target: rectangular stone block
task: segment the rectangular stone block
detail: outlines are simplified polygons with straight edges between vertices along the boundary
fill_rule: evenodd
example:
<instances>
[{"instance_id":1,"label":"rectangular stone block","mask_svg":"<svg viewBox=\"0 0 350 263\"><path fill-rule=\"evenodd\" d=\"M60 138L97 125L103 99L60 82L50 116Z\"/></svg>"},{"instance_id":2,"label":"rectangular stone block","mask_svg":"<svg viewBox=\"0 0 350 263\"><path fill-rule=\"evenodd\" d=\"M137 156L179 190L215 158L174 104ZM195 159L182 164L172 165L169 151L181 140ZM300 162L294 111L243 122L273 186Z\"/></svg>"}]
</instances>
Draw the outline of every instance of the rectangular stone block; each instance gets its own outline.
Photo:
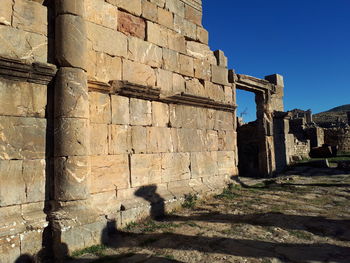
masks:
<instances>
[{"instance_id":1,"label":"rectangular stone block","mask_svg":"<svg viewBox=\"0 0 350 263\"><path fill-rule=\"evenodd\" d=\"M159 24L171 29L173 29L174 22L173 19L173 14L170 12L162 8L158 8L158 22Z\"/></svg>"},{"instance_id":2,"label":"rectangular stone block","mask_svg":"<svg viewBox=\"0 0 350 263\"><path fill-rule=\"evenodd\" d=\"M111 123L111 107L110 98L109 94L105 94L97 92L89 92L90 110L90 121L93 123L107 124Z\"/></svg>"},{"instance_id":3,"label":"rectangular stone block","mask_svg":"<svg viewBox=\"0 0 350 263\"><path fill-rule=\"evenodd\" d=\"M214 51L214 54L216 58L217 62L217 64L218 66L227 68L227 62L228 64L227 57L223 54L225 53L221 50L218 50Z\"/></svg>"},{"instance_id":4,"label":"rectangular stone block","mask_svg":"<svg viewBox=\"0 0 350 263\"><path fill-rule=\"evenodd\" d=\"M2 182L0 185L0 206L7 206L17 204L23 204L26 200L26 187L22 172L23 166L23 160L0 160L0 181Z\"/></svg>"},{"instance_id":5,"label":"rectangular stone block","mask_svg":"<svg viewBox=\"0 0 350 263\"><path fill-rule=\"evenodd\" d=\"M225 101L225 91L223 86L215 84L211 82L207 81L205 81L205 87L207 91L209 98L215 100L215 101L224 103Z\"/></svg>"},{"instance_id":6,"label":"rectangular stone block","mask_svg":"<svg viewBox=\"0 0 350 263\"><path fill-rule=\"evenodd\" d=\"M155 4L160 7L163 8L165 7L165 0L150 0L150 2Z\"/></svg>"},{"instance_id":7,"label":"rectangular stone block","mask_svg":"<svg viewBox=\"0 0 350 263\"><path fill-rule=\"evenodd\" d=\"M180 70L179 53L175 51L168 49L164 48L163 51L163 68L166 70L175 72L179 73Z\"/></svg>"},{"instance_id":8,"label":"rectangular stone block","mask_svg":"<svg viewBox=\"0 0 350 263\"><path fill-rule=\"evenodd\" d=\"M234 104L234 95L232 87L228 86L226 86L224 87L225 95L225 103L230 104Z\"/></svg>"},{"instance_id":9,"label":"rectangular stone block","mask_svg":"<svg viewBox=\"0 0 350 263\"><path fill-rule=\"evenodd\" d=\"M203 133L203 131L194 129L183 128L181 129L173 129L171 130L172 134L172 139L174 147L174 151L179 152L196 152L203 151L205 148L205 137Z\"/></svg>"},{"instance_id":10,"label":"rectangular stone block","mask_svg":"<svg viewBox=\"0 0 350 263\"><path fill-rule=\"evenodd\" d=\"M209 41L209 34L207 30L200 26L197 26L197 40L202 43L208 45Z\"/></svg>"},{"instance_id":11,"label":"rectangular stone block","mask_svg":"<svg viewBox=\"0 0 350 263\"><path fill-rule=\"evenodd\" d=\"M2 0L2 7L0 10L0 24L7 25L7 26L11 25L12 14L13 10L13 1L11 0Z\"/></svg>"},{"instance_id":12,"label":"rectangular stone block","mask_svg":"<svg viewBox=\"0 0 350 263\"><path fill-rule=\"evenodd\" d=\"M129 98L116 95L111 95L112 118L112 124L129 124L130 119L129 108Z\"/></svg>"},{"instance_id":13,"label":"rectangular stone block","mask_svg":"<svg viewBox=\"0 0 350 263\"><path fill-rule=\"evenodd\" d=\"M180 70L180 74L192 77L194 76L194 65L193 58L182 54L180 54L179 57Z\"/></svg>"},{"instance_id":14,"label":"rectangular stone block","mask_svg":"<svg viewBox=\"0 0 350 263\"><path fill-rule=\"evenodd\" d=\"M41 159L45 158L46 148L46 119L33 118L13 117L0 116L0 159Z\"/></svg>"},{"instance_id":15,"label":"rectangular stone block","mask_svg":"<svg viewBox=\"0 0 350 263\"><path fill-rule=\"evenodd\" d=\"M180 34L170 30L168 32L168 48L172 50L174 50L183 54L186 54L186 41L184 36Z\"/></svg>"},{"instance_id":16,"label":"rectangular stone block","mask_svg":"<svg viewBox=\"0 0 350 263\"><path fill-rule=\"evenodd\" d=\"M152 153L173 152L174 150L173 143L170 134L171 131L170 128L158 127L147 127L147 153Z\"/></svg>"},{"instance_id":17,"label":"rectangular stone block","mask_svg":"<svg viewBox=\"0 0 350 263\"><path fill-rule=\"evenodd\" d=\"M91 193L96 193L109 191L128 188L129 186L129 171L128 154L122 154L120 155L96 156L91 156Z\"/></svg>"},{"instance_id":18,"label":"rectangular stone block","mask_svg":"<svg viewBox=\"0 0 350 263\"><path fill-rule=\"evenodd\" d=\"M128 60L123 60L123 80L128 81L132 83L148 86L155 86L156 82L156 76L155 72L153 68L147 65L142 64Z\"/></svg>"},{"instance_id":19,"label":"rectangular stone block","mask_svg":"<svg viewBox=\"0 0 350 263\"><path fill-rule=\"evenodd\" d=\"M181 1L166 0L165 3L165 7L171 12L179 16L184 17L185 15L185 4Z\"/></svg>"},{"instance_id":20,"label":"rectangular stone block","mask_svg":"<svg viewBox=\"0 0 350 263\"><path fill-rule=\"evenodd\" d=\"M141 0L131 0L127 1L123 0L106 0L106 2L110 3L116 6L121 9L125 10L135 15L140 16L142 11L141 2Z\"/></svg>"},{"instance_id":21,"label":"rectangular stone block","mask_svg":"<svg viewBox=\"0 0 350 263\"><path fill-rule=\"evenodd\" d=\"M132 152L137 153L146 153L147 151L147 140L144 138L147 138L147 128L142 126L132 126L131 129L131 136Z\"/></svg>"},{"instance_id":22,"label":"rectangular stone block","mask_svg":"<svg viewBox=\"0 0 350 263\"><path fill-rule=\"evenodd\" d=\"M166 153L162 154L162 183L167 182L185 180L190 179L190 154L188 153Z\"/></svg>"},{"instance_id":23,"label":"rectangular stone block","mask_svg":"<svg viewBox=\"0 0 350 263\"><path fill-rule=\"evenodd\" d=\"M91 195L91 201L93 208L98 212L96 213L101 214L108 215L115 214L115 212L120 210L120 205L121 205L119 200L117 200L118 191L123 191L124 189L117 190L117 192L114 188L114 190L105 192L96 193Z\"/></svg>"},{"instance_id":24,"label":"rectangular stone block","mask_svg":"<svg viewBox=\"0 0 350 263\"><path fill-rule=\"evenodd\" d=\"M95 57L96 55L96 59L94 65L91 65L96 68L92 71L96 73L95 74L87 73L95 80L107 83L112 80L121 80L122 78L122 61L120 57L113 57L107 54L99 52L96 52Z\"/></svg>"},{"instance_id":25,"label":"rectangular stone block","mask_svg":"<svg viewBox=\"0 0 350 263\"><path fill-rule=\"evenodd\" d=\"M219 150L222 151L232 151L236 149L237 141L237 133L232 130L224 131L220 131L219 129L218 134Z\"/></svg>"},{"instance_id":26,"label":"rectangular stone block","mask_svg":"<svg viewBox=\"0 0 350 263\"><path fill-rule=\"evenodd\" d=\"M168 127L170 119L169 112L169 105L164 103L157 102L153 101L155 102L152 102L152 126L161 127Z\"/></svg>"},{"instance_id":27,"label":"rectangular stone block","mask_svg":"<svg viewBox=\"0 0 350 263\"><path fill-rule=\"evenodd\" d=\"M183 25L179 27L181 28L182 26L182 34L183 34L188 38L192 40L196 40L197 34L197 28L196 24L195 24L191 22L186 19L182 19L182 21ZM179 19L180 21L173 22L176 24L180 23L181 19Z\"/></svg>"},{"instance_id":28,"label":"rectangular stone block","mask_svg":"<svg viewBox=\"0 0 350 263\"><path fill-rule=\"evenodd\" d=\"M2 256L1 260L5 263L9 263L16 262L16 261L21 254L20 247L20 240L19 235L13 235L9 236L1 236L0 239L0 255Z\"/></svg>"},{"instance_id":29,"label":"rectangular stone block","mask_svg":"<svg viewBox=\"0 0 350 263\"><path fill-rule=\"evenodd\" d=\"M184 35L185 35L184 25L184 21L185 21L184 17L176 14L174 14L174 30L178 33Z\"/></svg>"},{"instance_id":30,"label":"rectangular stone block","mask_svg":"<svg viewBox=\"0 0 350 263\"><path fill-rule=\"evenodd\" d=\"M126 58L127 56L127 36L120 32L89 22L86 23L87 29L87 36L89 41L91 41L93 50L98 52L102 52L112 56L118 56Z\"/></svg>"},{"instance_id":31,"label":"rectangular stone block","mask_svg":"<svg viewBox=\"0 0 350 263\"><path fill-rule=\"evenodd\" d=\"M171 127L180 128L194 128L195 126L195 120L194 115L193 117L195 111L194 107L181 105L171 104L170 107L170 121Z\"/></svg>"},{"instance_id":32,"label":"rectangular stone block","mask_svg":"<svg viewBox=\"0 0 350 263\"><path fill-rule=\"evenodd\" d=\"M212 71L212 82L214 82L214 83L228 86L229 85L228 80L228 71L226 68L214 65L213 64L211 69Z\"/></svg>"},{"instance_id":33,"label":"rectangular stone block","mask_svg":"<svg viewBox=\"0 0 350 263\"><path fill-rule=\"evenodd\" d=\"M235 152L231 151L219 151L218 153L217 151L218 170L218 174L221 175L226 175L230 177L231 176L237 175L237 164L235 158Z\"/></svg>"},{"instance_id":34,"label":"rectangular stone block","mask_svg":"<svg viewBox=\"0 0 350 263\"><path fill-rule=\"evenodd\" d=\"M91 123L90 126L90 141L91 145L90 147L90 151L92 155L107 155L108 153L108 125L106 124L99 124Z\"/></svg>"},{"instance_id":35,"label":"rectangular stone block","mask_svg":"<svg viewBox=\"0 0 350 263\"><path fill-rule=\"evenodd\" d=\"M44 159L40 160L23 160L23 178L25 183L26 189L25 193L26 195L26 202L34 202L45 201L46 168L46 163ZM14 192L18 190L13 190Z\"/></svg>"},{"instance_id":36,"label":"rectangular stone block","mask_svg":"<svg viewBox=\"0 0 350 263\"><path fill-rule=\"evenodd\" d=\"M86 16L85 17L87 21L107 27L115 30L117 28L118 24L118 11L117 7L103 1L90 0L86 0L84 4L85 8L85 12Z\"/></svg>"},{"instance_id":37,"label":"rectangular stone block","mask_svg":"<svg viewBox=\"0 0 350 263\"><path fill-rule=\"evenodd\" d=\"M173 93L176 94L180 94L181 92L185 92L185 80L183 76L179 74L173 73Z\"/></svg>"},{"instance_id":38,"label":"rectangular stone block","mask_svg":"<svg viewBox=\"0 0 350 263\"><path fill-rule=\"evenodd\" d=\"M206 97L208 96L206 90L202 84L199 80L194 78L195 79L192 79L186 80L186 93L196 96Z\"/></svg>"},{"instance_id":39,"label":"rectangular stone block","mask_svg":"<svg viewBox=\"0 0 350 263\"><path fill-rule=\"evenodd\" d=\"M191 153L191 178L207 177L216 175L218 167L217 166L217 152L195 152Z\"/></svg>"},{"instance_id":40,"label":"rectangular stone block","mask_svg":"<svg viewBox=\"0 0 350 263\"><path fill-rule=\"evenodd\" d=\"M47 87L42 85L34 84L26 82L10 81L12 80L1 79L0 84L0 115L23 116L28 116L44 118L46 109L47 99Z\"/></svg>"},{"instance_id":41,"label":"rectangular stone block","mask_svg":"<svg viewBox=\"0 0 350 263\"><path fill-rule=\"evenodd\" d=\"M17 0L14 1L13 14L13 26L20 29L31 32L36 33L43 35L47 35L47 25L48 27L47 18L47 7L41 4L34 1Z\"/></svg>"},{"instance_id":42,"label":"rectangular stone block","mask_svg":"<svg viewBox=\"0 0 350 263\"><path fill-rule=\"evenodd\" d=\"M153 44L134 37L130 37L129 39L128 54L128 58L131 60L144 64L154 67L161 67L162 63L162 49L159 47Z\"/></svg>"},{"instance_id":43,"label":"rectangular stone block","mask_svg":"<svg viewBox=\"0 0 350 263\"><path fill-rule=\"evenodd\" d=\"M152 110L151 103L152 102L143 100L132 98L130 100L130 124L133 125L142 125L146 126L152 124Z\"/></svg>"},{"instance_id":44,"label":"rectangular stone block","mask_svg":"<svg viewBox=\"0 0 350 263\"><path fill-rule=\"evenodd\" d=\"M202 22L202 12L194 8L189 5L186 5L185 8L185 19L186 19L195 24L201 26Z\"/></svg>"},{"instance_id":45,"label":"rectangular stone block","mask_svg":"<svg viewBox=\"0 0 350 263\"><path fill-rule=\"evenodd\" d=\"M211 68L210 64L206 60L200 59L194 59L194 75L196 78L204 80L209 81L211 77Z\"/></svg>"},{"instance_id":46,"label":"rectangular stone block","mask_svg":"<svg viewBox=\"0 0 350 263\"><path fill-rule=\"evenodd\" d=\"M142 17L147 18L145 19L150 20L157 23L158 21L158 8L156 4L146 0L145 0L143 1L142 2Z\"/></svg>"},{"instance_id":47,"label":"rectangular stone block","mask_svg":"<svg viewBox=\"0 0 350 263\"><path fill-rule=\"evenodd\" d=\"M232 113L228 112L220 111L216 111L215 116L215 120L214 129L219 131L222 130L233 130L234 128L234 116Z\"/></svg>"},{"instance_id":48,"label":"rectangular stone block","mask_svg":"<svg viewBox=\"0 0 350 263\"><path fill-rule=\"evenodd\" d=\"M31 62L35 61L42 62L47 62L48 47L47 45L48 41L46 36L40 35L35 33L31 33L8 26L0 25L0 35L2 36L0 39L0 55L7 57L9 57L27 60Z\"/></svg>"},{"instance_id":49,"label":"rectangular stone block","mask_svg":"<svg viewBox=\"0 0 350 263\"><path fill-rule=\"evenodd\" d=\"M141 39L145 39L146 33L146 25L145 20L139 17L130 14L125 12L119 11L118 20L118 31L119 31L129 36L133 36Z\"/></svg>"},{"instance_id":50,"label":"rectangular stone block","mask_svg":"<svg viewBox=\"0 0 350 263\"><path fill-rule=\"evenodd\" d=\"M168 29L165 27L155 23L148 21L147 22L147 41L148 41L162 47L168 47Z\"/></svg>"},{"instance_id":51,"label":"rectangular stone block","mask_svg":"<svg viewBox=\"0 0 350 263\"><path fill-rule=\"evenodd\" d=\"M156 184L161 183L161 154L135 154L131 156L131 181L132 187L136 187L145 185Z\"/></svg>"},{"instance_id":52,"label":"rectangular stone block","mask_svg":"<svg viewBox=\"0 0 350 263\"><path fill-rule=\"evenodd\" d=\"M184 200L185 195L187 195L191 193L194 193L194 191L189 185L189 181L191 180L182 180L180 181L173 181L168 183L168 190L175 196L177 200Z\"/></svg>"},{"instance_id":53,"label":"rectangular stone block","mask_svg":"<svg viewBox=\"0 0 350 263\"><path fill-rule=\"evenodd\" d=\"M116 154L126 153L130 152L131 148L130 128L126 125L109 125L109 154L113 155Z\"/></svg>"},{"instance_id":54,"label":"rectangular stone block","mask_svg":"<svg viewBox=\"0 0 350 263\"><path fill-rule=\"evenodd\" d=\"M208 151L218 151L219 147L218 140L218 132L213 130L207 130L206 137L207 152Z\"/></svg>"},{"instance_id":55,"label":"rectangular stone block","mask_svg":"<svg viewBox=\"0 0 350 263\"><path fill-rule=\"evenodd\" d=\"M172 95L172 88L173 80L172 82L173 74L171 71L164 70L159 68L157 69L156 70L157 82L156 86L161 89L161 93L167 96L168 95Z\"/></svg>"}]
</instances>

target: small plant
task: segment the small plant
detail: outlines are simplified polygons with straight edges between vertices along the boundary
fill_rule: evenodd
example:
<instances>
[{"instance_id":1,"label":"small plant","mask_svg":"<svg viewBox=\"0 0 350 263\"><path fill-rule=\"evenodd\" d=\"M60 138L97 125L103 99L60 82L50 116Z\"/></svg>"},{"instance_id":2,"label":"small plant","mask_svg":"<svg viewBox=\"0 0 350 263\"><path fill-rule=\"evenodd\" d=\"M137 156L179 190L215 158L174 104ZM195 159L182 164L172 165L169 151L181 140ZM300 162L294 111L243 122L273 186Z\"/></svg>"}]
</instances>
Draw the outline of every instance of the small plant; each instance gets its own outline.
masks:
<instances>
[{"instance_id":1,"label":"small plant","mask_svg":"<svg viewBox=\"0 0 350 263\"><path fill-rule=\"evenodd\" d=\"M170 260L175 260L175 257L172 255L165 255L164 257Z\"/></svg>"},{"instance_id":2,"label":"small plant","mask_svg":"<svg viewBox=\"0 0 350 263\"><path fill-rule=\"evenodd\" d=\"M187 195L185 195L185 199L183 205L182 203L182 207L187 208L193 209L195 206L198 198L197 197L195 194L191 194L191 193Z\"/></svg>"},{"instance_id":3,"label":"small plant","mask_svg":"<svg viewBox=\"0 0 350 263\"><path fill-rule=\"evenodd\" d=\"M131 230L137 227L139 224L135 222L131 222L127 224L125 228L125 229L130 231Z\"/></svg>"},{"instance_id":4,"label":"small plant","mask_svg":"<svg viewBox=\"0 0 350 263\"><path fill-rule=\"evenodd\" d=\"M292 230L288 232L290 233L288 234L292 234L291 235L296 237L300 239L307 240L312 240L312 238L311 234L304 231Z\"/></svg>"},{"instance_id":5,"label":"small plant","mask_svg":"<svg viewBox=\"0 0 350 263\"><path fill-rule=\"evenodd\" d=\"M106 246L102 245L93 245L95 246L88 247L81 250L76 251L72 253L72 257L78 257L85 254L93 254L97 256L102 256L104 255L104 251L108 248Z\"/></svg>"}]
</instances>

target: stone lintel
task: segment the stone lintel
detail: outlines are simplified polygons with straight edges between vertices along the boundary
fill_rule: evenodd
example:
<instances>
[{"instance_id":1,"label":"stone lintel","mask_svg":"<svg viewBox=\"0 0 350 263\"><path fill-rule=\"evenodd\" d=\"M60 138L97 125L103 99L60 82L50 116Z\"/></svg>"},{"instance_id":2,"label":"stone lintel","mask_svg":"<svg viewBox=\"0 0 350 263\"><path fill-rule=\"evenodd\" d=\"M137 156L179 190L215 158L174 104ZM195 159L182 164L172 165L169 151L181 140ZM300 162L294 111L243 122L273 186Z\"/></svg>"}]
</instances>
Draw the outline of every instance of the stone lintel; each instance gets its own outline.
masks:
<instances>
[{"instance_id":1,"label":"stone lintel","mask_svg":"<svg viewBox=\"0 0 350 263\"><path fill-rule=\"evenodd\" d=\"M0 77L8 79L13 80L28 82L46 85L52 80L55 75L57 70L55 65L37 62L31 63L26 62L28 61L23 60L5 57L0 56Z\"/></svg>"}]
</instances>

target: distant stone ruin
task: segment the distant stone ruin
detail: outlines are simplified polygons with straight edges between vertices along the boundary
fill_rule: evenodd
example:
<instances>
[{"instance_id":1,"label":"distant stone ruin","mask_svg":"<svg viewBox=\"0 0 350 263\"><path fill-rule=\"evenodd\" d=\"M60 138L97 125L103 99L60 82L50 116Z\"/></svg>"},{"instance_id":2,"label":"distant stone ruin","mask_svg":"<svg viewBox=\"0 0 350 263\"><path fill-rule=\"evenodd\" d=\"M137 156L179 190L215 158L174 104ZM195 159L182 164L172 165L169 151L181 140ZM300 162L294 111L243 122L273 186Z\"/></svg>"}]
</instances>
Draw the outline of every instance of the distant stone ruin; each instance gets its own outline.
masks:
<instances>
[{"instance_id":1,"label":"distant stone ruin","mask_svg":"<svg viewBox=\"0 0 350 263\"><path fill-rule=\"evenodd\" d=\"M101 243L112 222L119 228L139 219L173 209L183 202L185 194L204 195L220 191L230 182L232 176L247 172L268 177L288 164L296 143L290 141L288 116L283 111L283 77L279 75L267 76L264 80L236 73L227 69L227 59L222 51L212 52L208 46L208 32L202 27L202 4L200 0L30 0L1 0L0 19L0 255L2 263L13 262L22 255L54 256L59 262L65 255L88 246ZM257 106L257 122L238 128L238 145L242 154L238 158L236 114L236 88L255 93Z\"/></svg>"}]
</instances>

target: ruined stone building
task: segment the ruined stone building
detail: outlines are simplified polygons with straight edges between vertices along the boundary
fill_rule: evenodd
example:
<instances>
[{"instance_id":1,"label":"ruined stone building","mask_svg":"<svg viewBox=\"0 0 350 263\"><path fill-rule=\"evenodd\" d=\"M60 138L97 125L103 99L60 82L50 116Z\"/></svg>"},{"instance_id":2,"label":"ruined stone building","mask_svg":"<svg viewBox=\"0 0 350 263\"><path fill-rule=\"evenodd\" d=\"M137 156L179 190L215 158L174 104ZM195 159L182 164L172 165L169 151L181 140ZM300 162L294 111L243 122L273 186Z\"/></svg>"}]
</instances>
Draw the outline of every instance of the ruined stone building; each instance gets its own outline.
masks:
<instances>
[{"instance_id":1,"label":"ruined stone building","mask_svg":"<svg viewBox=\"0 0 350 263\"><path fill-rule=\"evenodd\" d=\"M254 124L240 127L242 142L241 166L249 171L267 176L288 164L288 118L283 113L283 78L279 75L271 75L261 79L238 74L227 68L227 59L222 51L211 51L208 45L208 32L202 27L202 4L199 0L1 0L0 18L0 262L12 262L22 254L34 254L52 250L56 257L101 242L101 236L109 222L115 222L118 228L130 222L174 207L181 203L185 194L206 194L221 190L238 171L236 112L236 88L255 93L257 108L257 120Z\"/></svg>"}]
</instances>

